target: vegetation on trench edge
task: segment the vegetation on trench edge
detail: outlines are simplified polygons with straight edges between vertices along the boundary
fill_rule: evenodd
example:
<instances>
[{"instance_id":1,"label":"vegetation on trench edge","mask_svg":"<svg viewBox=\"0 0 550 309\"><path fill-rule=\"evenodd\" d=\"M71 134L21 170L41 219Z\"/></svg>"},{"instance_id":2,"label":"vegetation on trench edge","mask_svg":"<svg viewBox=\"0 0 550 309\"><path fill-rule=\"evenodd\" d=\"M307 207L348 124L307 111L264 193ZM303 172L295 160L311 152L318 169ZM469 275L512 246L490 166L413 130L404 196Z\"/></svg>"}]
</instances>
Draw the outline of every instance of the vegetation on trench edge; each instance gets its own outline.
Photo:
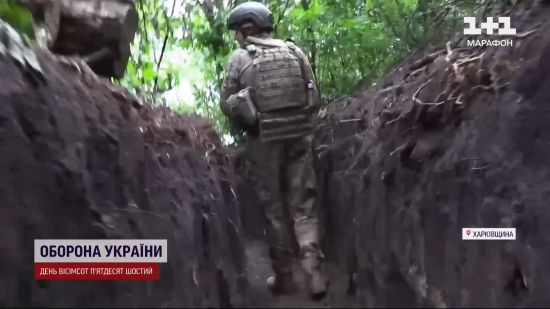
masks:
<instances>
[{"instance_id":1,"label":"vegetation on trench edge","mask_svg":"<svg viewBox=\"0 0 550 309\"><path fill-rule=\"evenodd\" d=\"M507 0L281 0L262 0L273 12L277 24L273 34L280 39L292 38L308 55L325 103L344 95L365 89L384 74L388 68L415 50L443 44L463 28L463 16L476 16L489 5ZM195 112L209 119L219 133L239 140L240 132L233 131L219 109L219 90L222 83L227 58L237 46L226 26L226 20L229 13L235 6L246 1L232 0L217 1L211 0L135 0L140 20L124 78L112 81L125 87L151 104L165 104L180 112ZM0 18L6 20L28 36L32 38L32 18L27 10L15 5L14 0L0 2Z\"/></svg>"}]
</instances>

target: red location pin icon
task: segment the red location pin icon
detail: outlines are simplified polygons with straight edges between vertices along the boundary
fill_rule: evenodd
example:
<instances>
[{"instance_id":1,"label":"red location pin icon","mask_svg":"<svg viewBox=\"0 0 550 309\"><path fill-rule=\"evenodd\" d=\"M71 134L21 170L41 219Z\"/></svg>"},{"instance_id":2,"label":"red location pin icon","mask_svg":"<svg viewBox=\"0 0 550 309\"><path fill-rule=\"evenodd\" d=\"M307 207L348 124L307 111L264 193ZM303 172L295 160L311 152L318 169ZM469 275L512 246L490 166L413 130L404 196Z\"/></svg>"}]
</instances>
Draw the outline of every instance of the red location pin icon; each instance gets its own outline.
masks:
<instances>
[{"instance_id":1,"label":"red location pin icon","mask_svg":"<svg viewBox=\"0 0 550 309\"><path fill-rule=\"evenodd\" d=\"M466 233L468 236L469 236L471 232L469 231L471 230L467 230Z\"/></svg>"}]
</instances>

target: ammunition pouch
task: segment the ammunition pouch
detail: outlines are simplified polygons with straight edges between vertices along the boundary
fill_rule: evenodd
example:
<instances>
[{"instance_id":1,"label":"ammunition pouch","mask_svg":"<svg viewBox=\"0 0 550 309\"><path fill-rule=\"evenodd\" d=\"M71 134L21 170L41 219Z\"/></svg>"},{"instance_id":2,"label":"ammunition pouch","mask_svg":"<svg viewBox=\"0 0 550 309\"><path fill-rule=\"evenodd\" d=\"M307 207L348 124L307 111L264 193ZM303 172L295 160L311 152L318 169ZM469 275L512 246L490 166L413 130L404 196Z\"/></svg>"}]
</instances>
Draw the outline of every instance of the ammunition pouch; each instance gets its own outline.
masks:
<instances>
[{"instance_id":1,"label":"ammunition pouch","mask_svg":"<svg viewBox=\"0 0 550 309\"><path fill-rule=\"evenodd\" d=\"M258 113L256 107L253 102L251 97L250 88L245 88L238 93L230 96L227 102L231 110L231 113L236 122L240 123L247 127L252 127L257 125L258 119Z\"/></svg>"},{"instance_id":2,"label":"ammunition pouch","mask_svg":"<svg viewBox=\"0 0 550 309\"><path fill-rule=\"evenodd\" d=\"M294 139L306 136L311 135L313 129L311 115L307 108L303 109L301 108L270 113L258 113L259 127L259 137L262 142L273 142Z\"/></svg>"}]
</instances>

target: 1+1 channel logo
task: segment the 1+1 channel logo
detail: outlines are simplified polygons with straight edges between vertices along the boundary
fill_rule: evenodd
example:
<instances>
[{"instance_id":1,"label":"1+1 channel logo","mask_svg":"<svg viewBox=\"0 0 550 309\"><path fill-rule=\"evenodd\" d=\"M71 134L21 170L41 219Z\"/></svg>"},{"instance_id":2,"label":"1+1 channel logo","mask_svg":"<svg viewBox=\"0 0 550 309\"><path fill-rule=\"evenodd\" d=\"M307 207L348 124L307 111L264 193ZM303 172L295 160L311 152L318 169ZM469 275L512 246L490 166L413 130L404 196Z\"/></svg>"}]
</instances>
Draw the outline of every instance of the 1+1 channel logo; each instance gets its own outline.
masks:
<instances>
[{"instance_id":1,"label":"1+1 channel logo","mask_svg":"<svg viewBox=\"0 0 550 309\"><path fill-rule=\"evenodd\" d=\"M464 17L464 23L469 25L464 30L465 35L482 35L482 29L486 30L487 35L495 35L499 36L514 35L516 34L516 29L511 27L511 21L510 17L498 17L498 22L494 22L494 17L487 17L487 21L480 24L480 28L477 28L476 21L476 17ZM513 46L513 41L510 39L472 39L467 41L467 46ZM498 33L494 33L494 30L498 30ZM500 27L502 23L503 27Z\"/></svg>"}]
</instances>

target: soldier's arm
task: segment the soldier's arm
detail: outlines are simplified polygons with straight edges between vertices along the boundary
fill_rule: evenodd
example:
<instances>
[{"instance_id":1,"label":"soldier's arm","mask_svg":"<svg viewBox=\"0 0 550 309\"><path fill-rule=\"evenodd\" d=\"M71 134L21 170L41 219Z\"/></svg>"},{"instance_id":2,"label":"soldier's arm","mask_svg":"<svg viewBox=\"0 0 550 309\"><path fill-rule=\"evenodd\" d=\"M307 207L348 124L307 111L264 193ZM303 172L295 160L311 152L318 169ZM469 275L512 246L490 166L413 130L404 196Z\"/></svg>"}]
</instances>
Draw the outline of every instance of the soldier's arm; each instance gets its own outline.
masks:
<instances>
[{"instance_id":1,"label":"soldier's arm","mask_svg":"<svg viewBox=\"0 0 550 309\"><path fill-rule=\"evenodd\" d=\"M224 80L220 93L220 106L221 110L225 116L231 119L232 117L230 108L227 102L228 98L232 95L237 93L241 90L241 86L239 80L239 76L241 67L240 60L241 50L236 50L230 57L227 64L225 73Z\"/></svg>"},{"instance_id":2,"label":"soldier's arm","mask_svg":"<svg viewBox=\"0 0 550 309\"><path fill-rule=\"evenodd\" d=\"M309 62L307 57L303 51L298 47L295 47L294 51L295 51L297 55L302 61L302 71L304 75L304 79L313 81L315 103L315 107L320 107L320 94L317 87L315 77L310 62Z\"/></svg>"},{"instance_id":3,"label":"soldier's arm","mask_svg":"<svg viewBox=\"0 0 550 309\"><path fill-rule=\"evenodd\" d=\"M303 51L298 47L297 46L295 50L296 52L303 62L304 68L304 77L315 82L315 77L310 63L307 57Z\"/></svg>"}]
</instances>

